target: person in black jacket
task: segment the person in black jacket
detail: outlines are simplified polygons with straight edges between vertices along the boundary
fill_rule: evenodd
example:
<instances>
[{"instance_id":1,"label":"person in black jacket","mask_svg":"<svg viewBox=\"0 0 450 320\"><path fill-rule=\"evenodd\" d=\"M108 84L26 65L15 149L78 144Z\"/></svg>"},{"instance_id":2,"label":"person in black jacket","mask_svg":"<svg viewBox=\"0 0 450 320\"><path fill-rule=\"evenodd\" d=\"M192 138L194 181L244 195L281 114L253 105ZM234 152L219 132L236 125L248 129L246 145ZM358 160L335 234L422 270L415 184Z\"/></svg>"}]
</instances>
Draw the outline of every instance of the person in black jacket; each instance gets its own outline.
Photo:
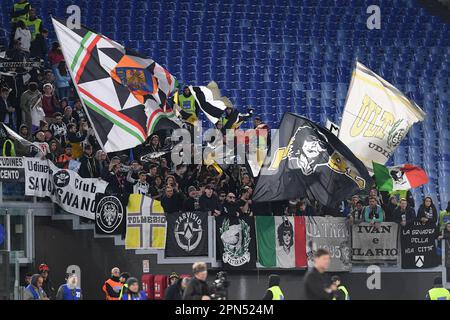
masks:
<instances>
[{"instance_id":1,"label":"person in black jacket","mask_svg":"<svg viewBox=\"0 0 450 320\"><path fill-rule=\"evenodd\" d=\"M438 213L436 208L431 197L425 197L422 205L420 206L418 211L417 218L419 220L424 224L430 222L434 224L436 224L438 219Z\"/></svg>"},{"instance_id":2,"label":"person in black jacket","mask_svg":"<svg viewBox=\"0 0 450 320\"><path fill-rule=\"evenodd\" d=\"M190 280L190 278L180 278L173 284L169 286L165 292L164 300L183 300L183 294L187 287Z\"/></svg>"},{"instance_id":3,"label":"person in black jacket","mask_svg":"<svg viewBox=\"0 0 450 320\"><path fill-rule=\"evenodd\" d=\"M173 187L167 186L165 190L165 194L162 196L161 200L161 204L163 208L165 213L173 213L181 211L183 207L183 203L184 199L182 194L178 192L175 191Z\"/></svg>"},{"instance_id":4,"label":"person in black jacket","mask_svg":"<svg viewBox=\"0 0 450 320\"><path fill-rule=\"evenodd\" d=\"M414 222L416 219L415 210L408 206L408 203L406 199L402 198L398 207L394 209L392 214L393 222L396 222L402 225L403 227L410 223Z\"/></svg>"},{"instance_id":5,"label":"person in black jacket","mask_svg":"<svg viewBox=\"0 0 450 320\"><path fill-rule=\"evenodd\" d=\"M84 148L84 152L83 156L79 159L80 163L80 167L78 173L82 178L96 178L100 177L100 169L98 163L98 162L93 155L92 145L86 145Z\"/></svg>"},{"instance_id":6,"label":"person in black jacket","mask_svg":"<svg viewBox=\"0 0 450 320\"><path fill-rule=\"evenodd\" d=\"M49 33L47 29L43 29L42 32L37 34L35 40L31 42L30 52L30 56L33 58L38 58L43 60L47 60L48 47L47 42L48 35Z\"/></svg>"},{"instance_id":7,"label":"person in black jacket","mask_svg":"<svg viewBox=\"0 0 450 320\"><path fill-rule=\"evenodd\" d=\"M314 267L308 271L304 279L304 295L307 300L331 300L333 297L333 292L337 290L336 286L330 282L325 273L329 267L331 261L329 252L324 249L318 249L314 255Z\"/></svg>"},{"instance_id":8,"label":"person in black jacket","mask_svg":"<svg viewBox=\"0 0 450 320\"><path fill-rule=\"evenodd\" d=\"M215 213L218 214L220 206L219 199L214 193L213 189L211 185L206 185L204 189L204 194L201 195L199 199L200 210L208 212L210 215Z\"/></svg>"},{"instance_id":9,"label":"person in black jacket","mask_svg":"<svg viewBox=\"0 0 450 320\"><path fill-rule=\"evenodd\" d=\"M194 278L190 280L183 294L183 300L211 300L210 295L210 291L208 285L206 281L208 273L206 263L202 262L197 262L193 264L193 270Z\"/></svg>"}]
</instances>

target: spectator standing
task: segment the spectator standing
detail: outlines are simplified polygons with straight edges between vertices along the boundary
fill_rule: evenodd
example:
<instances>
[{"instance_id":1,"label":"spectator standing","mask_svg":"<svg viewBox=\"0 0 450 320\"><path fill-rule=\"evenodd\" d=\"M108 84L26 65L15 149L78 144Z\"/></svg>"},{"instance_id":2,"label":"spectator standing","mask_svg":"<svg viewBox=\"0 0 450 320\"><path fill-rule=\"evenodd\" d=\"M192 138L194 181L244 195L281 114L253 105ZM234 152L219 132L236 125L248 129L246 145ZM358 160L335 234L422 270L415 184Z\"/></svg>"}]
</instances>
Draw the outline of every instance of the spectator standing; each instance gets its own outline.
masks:
<instances>
[{"instance_id":1,"label":"spectator standing","mask_svg":"<svg viewBox=\"0 0 450 320\"><path fill-rule=\"evenodd\" d=\"M38 131L35 136L36 140L35 143L40 149L43 155L44 156L45 156L50 153L50 148L48 144L45 140L45 135L43 131Z\"/></svg>"},{"instance_id":2,"label":"spectator standing","mask_svg":"<svg viewBox=\"0 0 450 320\"><path fill-rule=\"evenodd\" d=\"M241 196L237 204L239 208L239 215L242 216L253 216L253 212L251 210L252 199L251 201L252 189L248 186L246 186L241 189Z\"/></svg>"},{"instance_id":3,"label":"spectator standing","mask_svg":"<svg viewBox=\"0 0 450 320\"><path fill-rule=\"evenodd\" d=\"M56 295L56 300L82 300L82 295L81 288L78 287L78 277L74 274L70 274L67 278L67 282L59 287L58 291Z\"/></svg>"},{"instance_id":4,"label":"spectator standing","mask_svg":"<svg viewBox=\"0 0 450 320\"><path fill-rule=\"evenodd\" d=\"M58 42L53 42L52 45L52 47L48 54L49 61L53 71L55 74L55 69L57 68L60 63L60 62L64 61L64 57L60 46Z\"/></svg>"},{"instance_id":5,"label":"spectator standing","mask_svg":"<svg viewBox=\"0 0 450 320\"><path fill-rule=\"evenodd\" d=\"M64 153L60 155L57 159L56 164L59 168L68 169L70 161L74 159L72 155L72 147L70 143L66 144L64 149Z\"/></svg>"},{"instance_id":6,"label":"spectator standing","mask_svg":"<svg viewBox=\"0 0 450 320\"><path fill-rule=\"evenodd\" d=\"M398 207L394 209L392 216L393 220L391 221L401 224L403 227L415 221L416 219L416 215L414 209L408 206L408 203L406 199L402 198Z\"/></svg>"},{"instance_id":7,"label":"spectator standing","mask_svg":"<svg viewBox=\"0 0 450 320\"><path fill-rule=\"evenodd\" d=\"M198 192L195 186L190 186L188 189L188 197L184 200L183 207L183 211L194 211L199 209L199 201Z\"/></svg>"},{"instance_id":8,"label":"spectator standing","mask_svg":"<svg viewBox=\"0 0 450 320\"><path fill-rule=\"evenodd\" d=\"M7 125L9 127L13 130L17 132L16 112L16 108L10 104L8 99L10 91L8 88L4 87L1 88L0 99L0 121Z\"/></svg>"},{"instance_id":9,"label":"spectator standing","mask_svg":"<svg viewBox=\"0 0 450 320\"><path fill-rule=\"evenodd\" d=\"M231 193L228 193L226 198L225 203L221 211L221 214L223 214L227 215L231 217L235 217L239 216L239 210L238 206L236 202L236 197L234 193L230 192Z\"/></svg>"},{"instance_id":10,"label":"spectator standing","mask_svg":"<svg viewBox=\"0 0 450 320\"><path fill-rule=\"evenodd\" d=\"M87 124L85 123L82 124L79 131L77 131L77 125L73 123L69 123L67 126L67 132L65 141L71 144L72 148L72 156L74 159L78 158L82 155L83 151L83 143L86 139L87 135Z\"/></svg>"},{"instance_id":11,"label":"spectator standing","mask_svg":"<svg viewBox=\"0 0 450 320\"><path fill-rule=\"evenodd\" d=\"M28 56L30 53L30 49L31 45L32 35L30 31L23 20L19 20L17 23L17 27L15 32L14 39L20 42L20 49L25 52L26 52Z\"/></svg>"},{"instance_id":12,"label":"spectator standing","mask_svg":"<svg viewBox=\"0 0 450 320\"><path fill-rule=\"evenodd\" d=\"M36 36L35 40L31 42L30 52L30 56L33 58L38 58L43 60L47 62L48 58L47 59L48 48L47 41L49 33L48 29L43 29L41 33L36 35ZM44 64L48 66L48 63Z\"/></svg>"},{"instance_id":13,"label":"spectator standing","mask_svg":"<svg viewBox=\"0 0 450 320\"><path fill-rule=\"evenodd\" d=\"M313 216L315 215L314 208L308 204L307 205L306 201L299 201L297 205L297 211L296 215L301 216Z\"/></svg>"},{"instance_id":14,"label":"spectator standing","mask_svg":"<svg viewBox=\"0 0 450 320\"><path fill-rule=\"evenodd\" d=\"M204 191L204 193L200 196L199 201L199 206L201 211L206 211L210 215L218 215L220 212L220 208L219 201L218 197L214 193L212 185L206 185Z\"/></svg>"},{"instance_id":15,"label":"spectator standing","mask_svg":"<svg viewBox=\"0 0 450 320\"><path fill-rule=\"evenodd\" d=\"M450 201L448 201L446 209L441 211L439 217L439 226L441 231L445 229L446 224L450 222Z\"/></svg>"},{"instance_id":16,"label":"spectator standing","mask_svg":"<svg viewBox=\"0 0 450 320\"><path fill-rule=\"evenodd\" d=\"M164 209L164 212L169 213L167 214L178 212L182 210L183 206L183 199L184 201L182 194L174 190L174 188L170 186L166 186L165 193L162 197L161 200L161 204Z\"/></svg>"},{"instance_id":17,"label":"spectator standing","mask_svg":"<svg viewBox=\"0 0 450 320\"><path fill-rule=\"evenodd\" d=\"M54 138L61 144L65 143L65 138L67 134L67 128L66 124L62 121L63 117L61 113L60 112L56 112L53 116L54 118L54 122L50 124L49 129L53 134Z\"/></svg>"},{"instance_id":18,"label":"spectator standing","mask_svg":"<svg viewBox=\"0 0 450 320\"><path fill-rule=\"evenodd\" d=\"M83 108L81 101L78 99L74 102L73 116L78 124L82 119L86 120L87 119L86 114Z\"/></svg>"},{"instance_id":19,"label":"spectator standing","mask_svg":"<svg viewBox=\"0 0 450 320\"><path fill-rule=\"evenodd\" d=\"M34 274L31 278L31 283L26 287L24 291L23 300L49 300L44 290L43 289L43 280L44 282L42 275L38 274Z\"/></svg>"},{"instance_id":20,"label":"spectator standing","mask_svg":"<svg viewBox=\"0 0 450 320\"><path fill-rule=\"evenodd\" d=\"M384 206L385 216L385 221L389 222L393 222L394 220L394 212L397 207L398 207L397 198L396 196L390 196L388 203Z\"/></svg>"},{"instance_id":21,"label":"spectator standing","mask_svg":"<svg viewBox=\"0 0 450 320\"><path fill-rule=\"evenodd\" d=\"M434 205L431 197L425 197L422 205L419 207L417 217L423 224L425 224L429 222L436 224L438 219L437 209L436 209L435 205Z\"/></svg>"},{"instance_id":22,"label":"spectator standing","mask_svg":"<svg viewBox=\"0 0 450 320\"><path fill-rule=\"evenodd\" d=\"M76 120L73 116L73 112L72 108L68 105L67 99L62 99L60 102L60 109L63 110L63 122L67 125L70 123L78 123Z\"/></svg>"},{"instance_id":23,"label":"spectator standing","mask_svg":"<svg viewBox=\"0 0 450 320\"><path fill-rule=\"evenodd\" d=\"M363 212L364 220L365 222L373 224L376 223L380 223L384 221L384 213L380 205L377 204L377 198L373 196L372 195L369 199L369 205L365 207Z\"/></svg>"},{"instance_id":24,"label":"spectator standing","mask_svg":"<svg viewBox=\"0 0 450 320\"><path fill-rule=\"evenodd\" d=\"M51 83L47 83L43 85L42 107L46 117L47 121L51 118L52 118L55 113L59 111L59 107L58 100L55 94L54 93L54 89L52 84Z\"/></svg>"},{"instance_id":25,"label":"spectator standing","mask_svg":"<svg viewBox=\"0 0 450 320\"><path fill-rule=\"evenodd\" d=\"M63 99L66 98L66 100L69 96L70 83L71 79L70 76L67 71L66 65L64 61L60 61L58 65L54 70L56 83L57 92L59 99Z\"/></svg>"},{"instance_id":26,"label":"spectator standing","mask_svg":"<svg viewBox=\"0 0 450 320\"><path fill-rule=\"evenodd\" d=\"M148 195L150 191L150 186L147 180L146 172L144 171L140 171L138 174L138 179L134 182L133 189L133 193L136 194Z\"/></svg>"},{"instance_id":27,"label":"spectator standing","mask_svg":"<svg viewBox=\"0 0 450 320\"><path fill-rule=\"evenodd\" d=\"M78 173L82 178L96 178L100 177L100 169L98 163L98 162L93 156L93 150L91 145L85 145L84 149L84 153L82 157L79 159L80 165L80 167Z\"/></svg>"},{"instance_id":28,"label":"spectator standing","mask_svg":"<svg viewBox=\"0 0 450 320\"><path fill-rule=\"evenodd\" d=\"M41 97L41 93L38 89L38 85L34 82L30 82L28 85L28 89L21 95L20 102L20 107L22 114L22 123L25 124L28 128L32 128L32 120L31 111L32 107L36 104Z\"/></svg>"}]
</instances>

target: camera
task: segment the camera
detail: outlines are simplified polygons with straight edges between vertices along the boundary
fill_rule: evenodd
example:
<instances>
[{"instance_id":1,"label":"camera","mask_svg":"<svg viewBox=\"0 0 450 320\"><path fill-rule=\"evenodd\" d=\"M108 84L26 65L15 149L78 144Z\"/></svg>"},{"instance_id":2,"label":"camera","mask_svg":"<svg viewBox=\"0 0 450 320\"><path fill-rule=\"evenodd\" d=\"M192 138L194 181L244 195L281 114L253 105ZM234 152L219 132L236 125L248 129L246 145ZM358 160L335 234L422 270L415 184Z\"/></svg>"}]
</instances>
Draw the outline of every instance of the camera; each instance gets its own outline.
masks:
<instances>
[{"instance_id":1,"label":"camera","mask_svg":"<svg viewBox=\"0 0 450 320\"><path fill-rule=\"evenodd\" d=\"M214 300L228 300L228 290L229 282L227 279L227 273L223 271L221 271L217 273L216 278L212 285L212 290L211 299Z\"/></svg>"}]
</instances>

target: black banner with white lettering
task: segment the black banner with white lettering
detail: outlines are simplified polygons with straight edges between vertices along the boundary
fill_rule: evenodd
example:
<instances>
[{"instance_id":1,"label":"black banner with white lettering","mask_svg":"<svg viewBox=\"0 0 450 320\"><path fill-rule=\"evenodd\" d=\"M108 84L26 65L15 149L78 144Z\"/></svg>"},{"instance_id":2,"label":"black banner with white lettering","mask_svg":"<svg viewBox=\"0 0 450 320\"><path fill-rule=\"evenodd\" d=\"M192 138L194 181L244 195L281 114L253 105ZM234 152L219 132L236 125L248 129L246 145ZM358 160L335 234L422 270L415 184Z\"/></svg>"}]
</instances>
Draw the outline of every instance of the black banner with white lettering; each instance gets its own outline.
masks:
<instances>
[{"instance_id":1,"label":"black banner with white lettering","mask_svg":"<svg viewBox=\"0 0 450 320\"><path fill-rule=\"evenodd\" d=\"M166 257L208 256L208 212L179 212L181 213L167 214L167 230L165 254Z\"/></svg>"},{"instance_id":2,"label":"black banner with white lettering","mask_svg":"<svg viewBox=\"0 0 450 320\"><path fill-rule=\"evenodd\" d=\"M402 263L401 265L402 269L415 269L432 268L439 265L439 261L436 250L436 244L435 242L438 235L438 231L437 226L432 222L424 224L417 221L407 225L401 229L401 245Z\"/></svg>"},{"instance_id":3,"label":"black banner with white lettering","mask_svg":"<svg viewBox=\"0 0 450 320\"><path fill-rule=\"evenodd\" d=\"M24 182L25 175L24 166L24 159L21 157L0 157L0 182Z\"/></svg>"},{"instance_id":4,"label":"black banner with white lettering","mask_svg":"<svg viewBox=\"0 0 450 320\"><path fill-rule=\"evenodd\" d=\"M243 217L239 218L235 217L220 216L216 218L216 235L217 259L223 261L223 267L227 269L251 269L256 268L256 261L257 257L256 252L256 244L255 221L253 217Z\"/></svg>"},{"instance_id":5,"label":"black banner with white lettering","mask_svg":"<svg viewBox=\"0 0 450 320\"><path fill-rule=\"evenodd\" d=\"M97 193L95 200L96 204L95 221L95 230L96 234L111 235L118 235L125 234L126 230L126 211L128 200L128 195L107 195L103 193Z\"/></svg>"}]
</instances>

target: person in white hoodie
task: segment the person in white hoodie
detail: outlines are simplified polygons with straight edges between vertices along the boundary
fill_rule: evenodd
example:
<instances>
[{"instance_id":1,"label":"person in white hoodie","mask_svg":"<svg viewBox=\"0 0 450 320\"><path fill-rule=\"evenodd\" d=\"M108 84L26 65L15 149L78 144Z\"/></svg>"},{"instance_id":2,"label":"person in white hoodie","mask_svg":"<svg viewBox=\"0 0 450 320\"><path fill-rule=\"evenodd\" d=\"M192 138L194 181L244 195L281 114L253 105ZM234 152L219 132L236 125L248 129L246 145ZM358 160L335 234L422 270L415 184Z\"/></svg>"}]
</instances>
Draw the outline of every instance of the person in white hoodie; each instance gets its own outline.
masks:
<instances>
[{"instance_id":1,"label":"person in white hoodie","mask_svg":"<svg viewBox=\"0 0 450 320\"><path fill-rule=\"evenodd\" d=\"M31 38L32 38L30 30L26 27L25 23L22 19L17 22L17 28L15 34L14 39L20 41L20 49L28 53L30 53L31 42Z\"/></svg>"}]
</instances>

